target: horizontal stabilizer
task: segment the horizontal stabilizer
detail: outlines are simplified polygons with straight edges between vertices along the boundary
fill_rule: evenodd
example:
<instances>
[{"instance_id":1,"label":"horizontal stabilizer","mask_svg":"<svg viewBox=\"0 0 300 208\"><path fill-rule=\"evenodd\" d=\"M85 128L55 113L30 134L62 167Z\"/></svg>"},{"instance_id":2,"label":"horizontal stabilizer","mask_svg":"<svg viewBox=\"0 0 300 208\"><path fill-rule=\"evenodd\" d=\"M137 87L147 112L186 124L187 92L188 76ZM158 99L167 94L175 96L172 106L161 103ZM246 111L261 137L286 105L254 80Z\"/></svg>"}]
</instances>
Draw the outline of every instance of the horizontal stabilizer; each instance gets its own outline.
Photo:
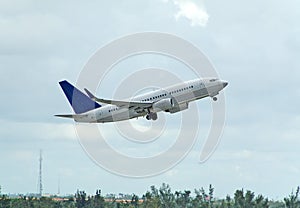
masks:
<instances>
[{"instance_id":1,"label":"horizontal stabilizer","mask_svg":"<svg viewBox=\"0 0 300 208\"><path fill-rule=\"evenodd\" d=\"M76 120L77 119L83 119L87 117L88 117L88 115L82 114L64 114L60 115L54 115L58 117L68 118L72 118Z\"/></svg>"},{"instance_id":2,"label":"horizontal stabilizer","mask_svg":"<svg viewBox=\"0 0 300 208\"><path fill-rule=\"evenodd\" d=\"M64 114L66 115L54 115L58 117L69 118L73 118L77 115L68 114Z\"/></svg>"}]
</instances>

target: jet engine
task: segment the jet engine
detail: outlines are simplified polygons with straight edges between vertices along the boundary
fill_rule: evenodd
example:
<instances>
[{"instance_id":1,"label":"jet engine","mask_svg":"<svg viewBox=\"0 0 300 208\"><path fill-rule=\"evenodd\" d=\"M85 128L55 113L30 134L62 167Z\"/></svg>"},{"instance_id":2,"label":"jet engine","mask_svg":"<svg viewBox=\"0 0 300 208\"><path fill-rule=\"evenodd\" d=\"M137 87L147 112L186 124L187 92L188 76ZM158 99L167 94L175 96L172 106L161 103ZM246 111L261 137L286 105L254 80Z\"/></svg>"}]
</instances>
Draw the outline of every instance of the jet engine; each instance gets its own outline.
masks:
<instances>
[{"instance_id":1,"label":"jet engine","mask_svg":"<svg viewBox=\"0 0 300 208\"><path fill-rule=\"evenodd\" d=\"M184 103L182 103L174 105L175 106L167 110L165 110L166 112L175 113L183 110L188 109L188 103L186 102Z\"/></svg>"},{"instance_id":2,"label":"jet engine","mask_svg":"<svg viewBox=\"0 0 300 208\"><path fill-rule=\"evenodd\" d=\"M174 100L173 102L172 98L165 98L167 99L163 99L153 104L153 112L166 111L174 107Z\"/></svg>"},{"instance_id":3,"label":"jet engine","mask_svg":"<svg viewBox=\"0 0 300 208\"><path fill-rule=\"evenodd\" d=\"M176 101L171 98L167 98L159 101L153 104L153 112L165 111L166 112L175 113L183 110L188 109L188 103L186 102L178 104Z\"/></svg>"}]
</instances>

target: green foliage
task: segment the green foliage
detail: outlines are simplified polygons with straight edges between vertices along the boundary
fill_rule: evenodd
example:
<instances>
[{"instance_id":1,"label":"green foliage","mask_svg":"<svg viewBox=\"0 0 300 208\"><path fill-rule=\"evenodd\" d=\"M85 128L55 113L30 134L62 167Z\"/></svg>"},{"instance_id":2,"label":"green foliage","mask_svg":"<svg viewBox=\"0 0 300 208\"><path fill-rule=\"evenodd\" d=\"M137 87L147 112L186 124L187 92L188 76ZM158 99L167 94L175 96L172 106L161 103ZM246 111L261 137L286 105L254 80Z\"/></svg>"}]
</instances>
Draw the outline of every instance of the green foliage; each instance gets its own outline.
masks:
<instances>
[{"instance_id":1,"label":"green foliage","mask_svg":"<svg viewBox=\"0 0 300 208\"><path fill-rule=\"evenodd\" d=\"M161 206L162 207L164 208L175 207L175 199L174 195L171 191L171 189L168 184L163 183L159 190L159 195Z\"/></svg>"},{"instance_id":2,"label":"green foliage","mask_svg":"<svg viewBox=\"0 0 300 208\"><path fill-rule=\"evenodd\" d=\"M284 198L285 206L288 208L300 208L299 193L299 185L296 190L296 192L294 195L293 191L289 196L289 197Z\"/></svg>"},{"instance_id":3,"label":"green foliage","mask_svg":"<svg viewBox=\"0 0 300 208\"><path fill-rule=\"evenodd\" d=\"M134 207L138 207L139 203L139 197L137 195L133 194L131 201L131 205Z\"/></svg>"},{"instance_id":4,"label":"green foliage","mask_svg":"<svg viewBox=\"0 0 300 208\"><path fill-rule=\"evenodd\" d=\"M243 189L241 190L236 190L235 194L234 195L234 203L233 203L235 208L268 208L269 206L269 200L261 195L258 195L256 198L254 192L247 190L245 194Z\"/></svg>"},{"instance_id":5,"label":"green foliage","mask_svg":"<svg viewBox=\"0 0 300 208\"><path fill-rule=\"evenodd\" d=\"M202 186L201 190L200 188L199 190L195 189L194 191L196 196L192 201L192 207L197 207L208 208L213 207L214 202L214 198L213 195L214 189L210 183L208 193L208 195Z\"/></svg>"},{"instance_id":6,"label":"green foliage","mask_svg":"<svg viewBox=\"0 0 300 208\"><path fill-rule=\"evenodd\" d=\"M2 195L0 198L0 208L9 208L10 206L10 202L9 198L5 195Z\"/></svg>"},{"instance_id":7,"label":"green foliage","mask_svg":"<svg viewBox=\"0 0 300 208\"><path fill-rule=\"evenodd\" d=\"M83 191L81 191L77 190L77 193L75 195L75 204L76 208L84 208L87 204L87 198L86 198L87 196L85 192Z\"/></svg>"},{"instance_id":8,"label":"green foliage","mask_svg":"<svg viewBox=\"0 0 300 208\"><path fill-rule=\"evenodd\" d=\"M73 197L61 199L46 197L37 198L21 196L17 198L10 198L6 195L0 195L0 208L174 208L236 208L281 208L285 207L290 208L300 208L300 202L299 197L300 189L298 186L295 193L293 192L282 201L270 201L262 195L255 195L255 193L249 190L245 191L243 189L235 191L233 198L231 198L228 194L225 199L216 199L214 196L214 188L210 184L207 191L203 188L195 189L193 193L188 190L171 192L172 191L169 185L163 183L161 187L157 189L155 186L151 186L149 191L147 191L140 199L136 194L126 195L126 199L121 200L117 199L112 195L108 198L104 198L101 194L101 190L96 190L95 195L90 196L85 193L87 192L77 190Z\"/></svg>"}]
</instances>

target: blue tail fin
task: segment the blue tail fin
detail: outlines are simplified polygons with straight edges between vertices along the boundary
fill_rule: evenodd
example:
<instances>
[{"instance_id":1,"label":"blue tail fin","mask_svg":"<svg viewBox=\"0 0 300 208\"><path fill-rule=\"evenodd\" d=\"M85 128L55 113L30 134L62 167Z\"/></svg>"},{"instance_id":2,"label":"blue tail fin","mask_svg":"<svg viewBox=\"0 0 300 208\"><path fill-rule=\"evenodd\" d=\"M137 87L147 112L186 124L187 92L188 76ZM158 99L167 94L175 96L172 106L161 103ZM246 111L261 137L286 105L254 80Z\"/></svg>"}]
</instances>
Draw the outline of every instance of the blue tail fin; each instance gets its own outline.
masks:
<instances>
[{"instance_id":1,"label":"blue tail fin","mask_svg":"<svg viewBox=\"0 0 300 208\"><path fill-rule=\"evenodd\" d=\"M69 81L64 80L64 81L59 82L60 85L65 94L75 113L78 114L83 113L100 107L102 106L91 99L86 95L80 91L68 82Z\"/></svg>"}]
</instances>

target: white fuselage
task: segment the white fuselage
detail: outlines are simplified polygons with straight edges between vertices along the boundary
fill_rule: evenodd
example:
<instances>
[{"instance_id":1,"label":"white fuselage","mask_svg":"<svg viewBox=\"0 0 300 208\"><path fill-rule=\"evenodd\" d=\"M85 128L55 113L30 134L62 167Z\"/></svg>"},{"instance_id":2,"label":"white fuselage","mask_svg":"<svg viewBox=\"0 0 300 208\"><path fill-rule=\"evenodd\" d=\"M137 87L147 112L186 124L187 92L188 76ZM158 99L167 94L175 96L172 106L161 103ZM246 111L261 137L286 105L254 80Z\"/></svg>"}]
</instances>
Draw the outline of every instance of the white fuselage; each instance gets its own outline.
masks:
<instances>
[{"instance_id":1,"label":"white fuselage","mask_svg":"<svg viewBox=\"0 0 300 208\"><path fill-rule=\"evenodd\" d=\"M206 97L212 97L216 100L215 96L227 85L227 82L218 79L213 78L209 79L198 79L192 80L157 90L136 96L131 98L130 101L141 102L153 103L152 107L148 109L142 109L126 107L119 107L115 105L108 104L96 109L77 115L74 120L78 122L97 123L111 122L125 120L138 117L147 115L151 112L156 113L160 111L175 113L188 108L189 102ZM171 108L164 107L164 103L172 105Z\"/></svg>"}]
</instances>

